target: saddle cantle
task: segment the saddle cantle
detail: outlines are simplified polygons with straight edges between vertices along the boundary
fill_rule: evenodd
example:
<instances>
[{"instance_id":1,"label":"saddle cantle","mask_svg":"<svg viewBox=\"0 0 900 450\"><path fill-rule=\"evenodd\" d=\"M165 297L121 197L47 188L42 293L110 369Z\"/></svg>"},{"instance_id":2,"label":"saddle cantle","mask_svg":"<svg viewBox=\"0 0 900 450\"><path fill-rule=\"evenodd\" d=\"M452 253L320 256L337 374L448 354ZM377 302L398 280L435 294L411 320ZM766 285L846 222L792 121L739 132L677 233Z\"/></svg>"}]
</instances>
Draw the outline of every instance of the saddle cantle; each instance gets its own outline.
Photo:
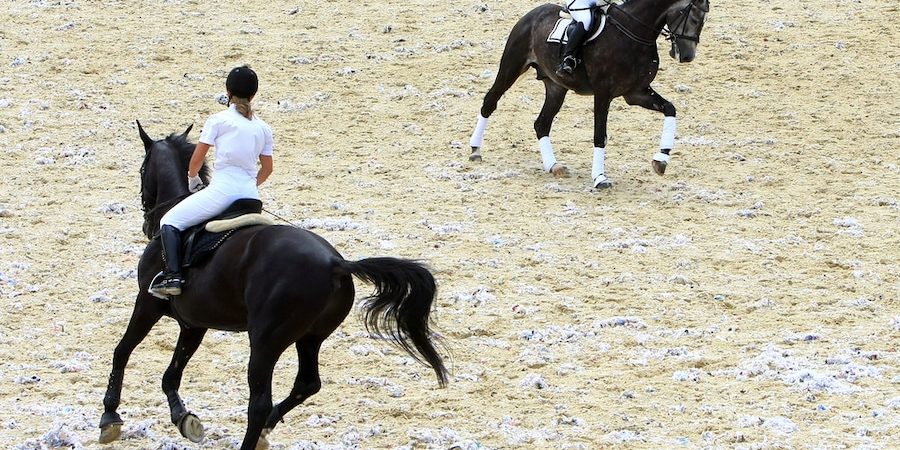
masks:
<instances>
[{"instance_id":1,"label":"saddle cantle","mask_svg":"<svg viewBox=\"0 0 900 450\"><path fill-rule=\"evenodd\" d=\"M261 215L262 209L262 201L255 199L239 199L227 208L224 212L208 221L189 228L182 233L183 238L182 251L182 267L189 267L199 264L212 255L215 250L219 247L236 231L242 228L255 225L271 225L275 223L270 219Z\"/></svg>"}]
</instances>

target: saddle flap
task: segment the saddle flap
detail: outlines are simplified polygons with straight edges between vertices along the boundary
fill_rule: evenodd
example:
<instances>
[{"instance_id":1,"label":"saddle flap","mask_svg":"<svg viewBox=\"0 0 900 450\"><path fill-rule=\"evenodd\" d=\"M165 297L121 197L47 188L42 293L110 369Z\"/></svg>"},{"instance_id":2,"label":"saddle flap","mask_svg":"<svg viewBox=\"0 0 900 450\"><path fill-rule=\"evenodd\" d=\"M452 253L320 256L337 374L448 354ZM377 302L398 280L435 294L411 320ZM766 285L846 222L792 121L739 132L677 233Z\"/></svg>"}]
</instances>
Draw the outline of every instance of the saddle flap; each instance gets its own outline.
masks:
<instances>
[{"instance_id":1,"label":"saddle flap","mask_svg":"<svg viewBox=\"0 0 900 450\"><path fill-rule=\"evenodd\" d=\"M209 256L237 230L231 229L222 232L210 233L200 226L190 228L184 239L183 246L182 267L190 267L203 261Z\"/></svg>"}]
</instances>

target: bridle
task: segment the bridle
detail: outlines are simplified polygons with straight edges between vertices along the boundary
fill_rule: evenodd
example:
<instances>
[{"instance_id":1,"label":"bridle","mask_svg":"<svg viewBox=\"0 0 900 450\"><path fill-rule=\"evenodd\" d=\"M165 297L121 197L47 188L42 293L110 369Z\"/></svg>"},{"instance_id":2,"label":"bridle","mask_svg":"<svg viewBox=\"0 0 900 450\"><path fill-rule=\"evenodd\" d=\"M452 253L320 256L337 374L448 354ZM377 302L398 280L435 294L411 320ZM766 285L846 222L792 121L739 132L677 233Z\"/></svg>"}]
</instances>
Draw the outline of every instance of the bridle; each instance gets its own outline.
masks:
<instances>
[{"instance_id":1,"label":"bridle","mask_svg":"<svg viewBox=\"0 0 900 450\"><path fill-rule=\"evenodd\" d=\"M691 0L686 6L679 11L679 18L672 30L667 29L667 23L659 33L674 46L676 39L682 39L695 42L699 42L699 33L696 35L690 35L686 34L686 30L688 19L694 7L706 14L709 10L709 6L703 6L703 0ZM607 14L609 19L621 32L634 41L647 46L656 46L656 39L646 39L639 36L634 32L625 27L620 21L612 17L609 13L614 8L625 15L630 20L649 30L657 31L655 28L644 23L635 17L630 13L620 8L613 4Z\"/></svg>"},{"instance_id":2,"label":"bridle","mask_svg":"<svg viewBox=\"0 0 900 450\"><path fill-rule=\"evenodd\" d=\"M142 209L145 213L150 209L149 205L151 202L145 194L144 183L146 167L150 157L150 153L151 152L147 151L139 171L141 184L139 193L141 197Z\"/></svg>"},{"instance_id":3,"label":"bridle","mask_svg":"<svg viewBox=\"0 0 900 450\"><path fill-rule=\"evenodd\" d=\"M674 44L676 39L681 39L695 42L699 42L699 33L696 35L690 35L686 34L687 23L693 8L696 8L705 14L709 12L709 7L696 4L699 0L692 0L689 4L679 11L679 17L675 25L669 30L663 29L662 34L665 38L667 40Z\"/></svg>"}]
</instances>

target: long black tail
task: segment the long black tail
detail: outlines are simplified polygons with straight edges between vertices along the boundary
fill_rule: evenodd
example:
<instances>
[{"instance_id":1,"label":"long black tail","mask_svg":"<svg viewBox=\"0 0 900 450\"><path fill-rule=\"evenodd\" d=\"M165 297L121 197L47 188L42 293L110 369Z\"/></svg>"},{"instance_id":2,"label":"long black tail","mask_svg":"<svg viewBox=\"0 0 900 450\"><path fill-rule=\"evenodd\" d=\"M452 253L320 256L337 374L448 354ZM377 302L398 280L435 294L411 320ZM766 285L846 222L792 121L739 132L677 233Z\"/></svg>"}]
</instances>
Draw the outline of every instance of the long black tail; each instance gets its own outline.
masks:
<instances>
[{"instance_id":1,"label":"long black tail","mask_svg":"<svg viewBox=\"0 0 900 450\"><path fill-rule=\"evenodd\" d=\"M374 285L376 289L372 295L364 299L365 323L367 330L376 335L390 339L417 360L433 369L442 388L447 383L448 373L441 358L432 341L429 319L432 303L436 294L436 285L434 277L425 266L415 261L389 257L375 257L354 262L344 261L339 263L341 268Z\"/></svg>"}]
</instances>

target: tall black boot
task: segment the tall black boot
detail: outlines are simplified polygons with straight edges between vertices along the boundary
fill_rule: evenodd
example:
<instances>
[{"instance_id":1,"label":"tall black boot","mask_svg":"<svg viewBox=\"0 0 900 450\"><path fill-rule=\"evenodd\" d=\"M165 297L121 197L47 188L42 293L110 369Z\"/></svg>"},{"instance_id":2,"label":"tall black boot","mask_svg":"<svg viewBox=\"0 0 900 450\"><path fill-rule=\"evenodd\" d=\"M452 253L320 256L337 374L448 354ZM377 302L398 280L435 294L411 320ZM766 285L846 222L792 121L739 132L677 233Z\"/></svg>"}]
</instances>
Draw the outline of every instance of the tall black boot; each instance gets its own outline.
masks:
<instances>
[{"instance_id":1,"label":"tall black boot","mask_svg":"<svg viewBox=\"0 0 900 450\"><path fill-rule=\"evenodd\" d=\"M181 294L183 282L180 271L181 267L181 241L180 230L170 225L163 225L160 230L160 238L162 246L163 259L165 264L165 270L154 278L148 291L155 296L162 298L166 298L169 296L176 296Z\"/></svg>"},{"instance_id":2,"label":"tall black boot","mask_svg":"<svg viewBox=\"0 0 900 450\"><path fill-rule=\"evenodd\" d=\"M567 27L567 41L564 48L563 58L561 63L556 71L558 75L572 75L579 62L575 55L581 46L587 34L587 32L581 22L574 21Z\"/></svg>"}]
</instances>

